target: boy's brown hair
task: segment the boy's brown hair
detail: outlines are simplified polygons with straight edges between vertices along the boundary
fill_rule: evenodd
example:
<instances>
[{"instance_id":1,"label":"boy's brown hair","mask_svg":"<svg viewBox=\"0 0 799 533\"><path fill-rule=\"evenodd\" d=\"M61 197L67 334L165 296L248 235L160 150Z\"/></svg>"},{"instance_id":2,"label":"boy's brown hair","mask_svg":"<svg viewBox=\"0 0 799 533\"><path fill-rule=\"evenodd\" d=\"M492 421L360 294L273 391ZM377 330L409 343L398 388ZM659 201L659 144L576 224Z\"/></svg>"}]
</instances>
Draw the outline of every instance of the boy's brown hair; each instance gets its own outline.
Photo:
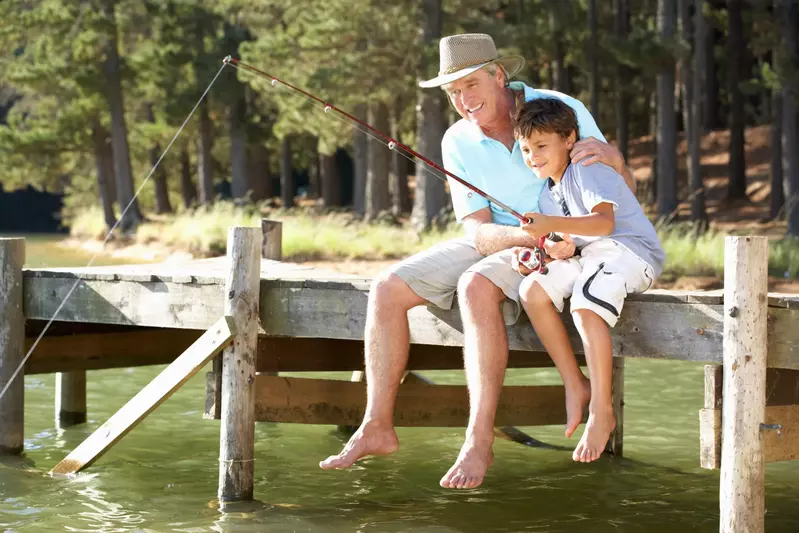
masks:
<instances>
[{"instance_id":1,"label":"boy's brown hair","mask_svg":"<svg viewBox=\"0 0 799 533\"><path fill-rule=\"evenodd\" d=\"M561 100L556 98L538 98L527 102L518 109L514 117L514 135L518 138L528 138L533 132L546 133L555 133L566 139L573 131L579 139L579 127L575 112L572 108Z\"/></svg>"}]
</instances>

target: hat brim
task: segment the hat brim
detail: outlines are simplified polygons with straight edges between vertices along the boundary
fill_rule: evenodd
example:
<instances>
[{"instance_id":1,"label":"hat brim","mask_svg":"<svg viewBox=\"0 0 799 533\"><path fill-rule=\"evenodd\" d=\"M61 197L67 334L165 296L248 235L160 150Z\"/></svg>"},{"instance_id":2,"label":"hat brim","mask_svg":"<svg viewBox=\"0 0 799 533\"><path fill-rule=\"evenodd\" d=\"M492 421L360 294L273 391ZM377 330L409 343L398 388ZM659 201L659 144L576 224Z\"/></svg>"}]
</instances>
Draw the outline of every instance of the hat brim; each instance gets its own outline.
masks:
<instances>
[{"instance_id":1,"label":"hat brim","mask_svg":"<svg viewBox=\"0 0 799 533\"><path fill-rule=\"evenodd\" d=\"M470 74L491 63L502 65L510 79L514 76L521 70L524 65L525 60L522 56L514 55L503 57L459 70L449 74L441 75L429 80L419 82L419 87L424 88L429 88L438 87L453 82Z\"/></svg>"}]
</instances>

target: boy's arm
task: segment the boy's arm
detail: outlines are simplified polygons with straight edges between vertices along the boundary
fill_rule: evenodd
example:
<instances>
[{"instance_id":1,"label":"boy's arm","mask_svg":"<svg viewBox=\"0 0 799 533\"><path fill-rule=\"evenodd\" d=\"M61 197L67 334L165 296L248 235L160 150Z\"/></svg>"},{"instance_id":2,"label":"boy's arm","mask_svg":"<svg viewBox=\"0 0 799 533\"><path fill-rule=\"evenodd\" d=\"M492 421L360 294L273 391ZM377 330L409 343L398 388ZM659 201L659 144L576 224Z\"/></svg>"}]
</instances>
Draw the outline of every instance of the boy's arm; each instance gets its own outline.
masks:
<instances>
[{"instance_id":1,"label":"boy's arm","mask_svg":"<svg viewBox=\"0 0 799 533\"><path fill-rule=\"evenodd\" d=\"M552 232L586 236L606 236L612 233L615 225L614 206L608 202L602 202L593 207L591 214L587 215L570 217L545 215L538 213L524 213L533 221L529 224L523 225L522 229L535 239Z\"/></svg>"}]
</instances>

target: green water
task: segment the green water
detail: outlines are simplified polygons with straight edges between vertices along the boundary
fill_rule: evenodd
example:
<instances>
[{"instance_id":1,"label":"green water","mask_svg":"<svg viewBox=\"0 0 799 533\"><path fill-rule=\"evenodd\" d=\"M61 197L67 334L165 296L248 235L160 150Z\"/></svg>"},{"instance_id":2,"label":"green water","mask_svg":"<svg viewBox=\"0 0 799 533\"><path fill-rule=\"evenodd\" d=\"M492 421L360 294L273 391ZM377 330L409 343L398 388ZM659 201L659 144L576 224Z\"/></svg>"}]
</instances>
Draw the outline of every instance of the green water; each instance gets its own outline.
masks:
<instances>
[{"instance_id":1,"label":"green water","mask_svg":"<svg viewBox=\"0 0 799 533\"><path fill-rule=\"evenodd\" d=\"M26 377L25 459L0 462L0 532L72 531L77 532L389 532L412 531L437 532L538 531L645 532L718 531L718 472L701 470L698 465L698 410L702 404L702 365L646 360L626 361L625 457L585 465L572 463L569 451L533 449L499 439L495 446L496 462L480 488L462 493L438 488L438 481L454 460L462 441L462 429L398 429L403 448L392 457L368 460L347 472L321 472L316 462L339 449L345 440L327 426L257 424L256 433L255 494L260 504L220 514L216 502L219 422L202 420L204 383L200 373L84 473L71 480L51 479L45 473L155 376L159 367L88 372L89 424L58 432L53 423L54 376ZM799 532L799 462L769 463L766 472L766 531L785 533ZM554 384L558 378L549 369L509 371L507 383ZM525 428L531 435L553 444L572 446L577 442L563 438L561 427ZM431 372L425 374L442 383L462 383L461 372ZM50 264L89 260L74 255L49 259ZM41 256L46 257L48 244L45 239Z\"/></svg>"}]
</instances>

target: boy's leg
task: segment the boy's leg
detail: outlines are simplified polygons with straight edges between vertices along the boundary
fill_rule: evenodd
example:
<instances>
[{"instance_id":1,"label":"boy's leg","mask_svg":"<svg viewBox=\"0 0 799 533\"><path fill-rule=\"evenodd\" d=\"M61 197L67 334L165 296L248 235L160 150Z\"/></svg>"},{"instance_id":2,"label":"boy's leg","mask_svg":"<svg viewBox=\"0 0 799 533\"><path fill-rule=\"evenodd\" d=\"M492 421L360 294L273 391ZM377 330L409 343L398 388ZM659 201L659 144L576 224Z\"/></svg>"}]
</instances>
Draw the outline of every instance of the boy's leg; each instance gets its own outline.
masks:
<instances>
[{"instance_id":1,"label":"boy's leg","mask_svg":"<svg viewBox=\"0 0 799 533\"><path fill-rule=\"evenodd\" d=\"M589 418L584 432L573 454L573 460L581 462L591 462L597 460L603 451L611 433L615 427L615 421L612 400L612 344L608 325L602 317L589 309L577 309L572 312L573 318L583 343L590 376L591 399L589 406Z\"/></svg>"},{"instance_id":2,"label":"boy's leg","mask_svg":"<svg viewBox=\"0 0 799 533\"><path fill-rule=\"evenodd\" d=\"M575 277L580 273L579 264L575 259L573 262L558 261L550 263L550 271L546 275L532 274L523 281L520 290L520 296L526 312L540 340L553 361L561 376L565 387L567 419L565 431L565 436L570 438L582 420L583 412L591 396L590 384L578 365L564 324L559 313L563 306L563 298L569 296Z\"/></svg>"}]
</instances>

